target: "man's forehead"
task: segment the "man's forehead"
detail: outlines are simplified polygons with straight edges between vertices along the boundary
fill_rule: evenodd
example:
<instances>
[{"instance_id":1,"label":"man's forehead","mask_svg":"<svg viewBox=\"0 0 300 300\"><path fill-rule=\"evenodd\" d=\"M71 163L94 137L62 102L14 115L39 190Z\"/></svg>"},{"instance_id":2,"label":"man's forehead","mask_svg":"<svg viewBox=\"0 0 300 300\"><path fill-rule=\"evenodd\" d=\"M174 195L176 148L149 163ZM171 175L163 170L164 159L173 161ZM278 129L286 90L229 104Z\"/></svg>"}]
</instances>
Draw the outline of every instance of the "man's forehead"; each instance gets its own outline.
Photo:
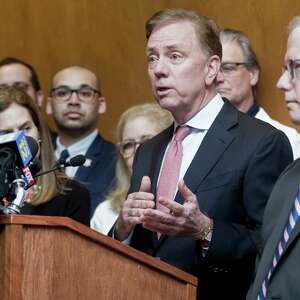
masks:
<instances>
[{"instance_id":1,"label":"man's forehead","mask_svg":"<svg viewBox=\"0 0 300 300\"><path fill-rule=\"evenodd\" d=\"M225 41L227 42L222 42L222 61L225 62L235 62L242 61L244 58L243 52L241 48L238 43L231 41Z\"/></svg>"},{"instance_id":2,"label":"man's forehead","mask_svg":"<svg viewBox=\"0 0 300 300\"><path fill-rule=\"evenodd\" d=\"M97 79L95 75L96 74L94 74L88 70L84 69L66 69L59 72L54 76L53 81L53 86L55 87L63 85L66 86L78 86L89 85L96 88L97 84Z\"/></svg>"},{"instance_id":3,"label":"man's forehead","mask_svg":"<svg viewBox=\"0 0 300 300\"><path fill-rule=\"evenodd\" d=\"M300 26L298 27L296 27L290 34L288 38L287 49L285 56L285 60L294 59L300 59Z\"/></svg>"},{"instance_id":4,"label":"man's forehead","mask_svg":"<svg viewBox=\"0 0 300 300\"><path fill-rule=\"evenodd\" d=\"M191 22L187 21L182 21L178 22L167 23L162 25L154 29L149 38L147 45L147 49L148 51L159 46L167 47L170 48L174 48L182 46L188 43L192 44L193 42L197 41L196 34L194 26Z\"/></svg>"},{"instance_id":5,"label":"man's forehead","mask_svg":"<svg viewBox=\"0 0 300 300\"><path fill-rule=\"evenodd\" d=\"M5 65L0 67L0 77L1 83L7 83L7 84L15 82L22 82L31 83L31 74L29 69L21 64L15 63L17 64L13 64Z\"/></svg>"}]
</instances>

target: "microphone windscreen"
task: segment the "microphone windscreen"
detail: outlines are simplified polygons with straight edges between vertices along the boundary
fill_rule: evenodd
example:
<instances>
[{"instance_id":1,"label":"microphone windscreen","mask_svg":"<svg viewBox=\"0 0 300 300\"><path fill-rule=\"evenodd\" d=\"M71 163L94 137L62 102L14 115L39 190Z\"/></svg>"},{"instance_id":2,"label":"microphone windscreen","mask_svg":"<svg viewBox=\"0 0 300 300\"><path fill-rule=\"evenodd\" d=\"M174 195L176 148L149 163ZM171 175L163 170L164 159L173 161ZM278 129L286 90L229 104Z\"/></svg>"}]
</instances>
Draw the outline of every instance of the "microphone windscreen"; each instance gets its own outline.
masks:
<instances>
[{"instance_id":1,"label":"microphone windscreen","mask_svg":"<svg viewBox=\"0 0 300 300\"><path fill-rule=\"evenodd\" d=\"M34 176L42 169L42 165L40 160L37 158L34 159L34 160L29 163L29 168L33 176Z\"/></svg>"},{"instance_id":2,"label":"microphone windscreen","mask_svg":"<svg viewBox=\"0 0 300 300\"><path fill-rule=\"evenodd\" d=\"M85 163L86 159L84 155L78 155L70 159L68 163L70 164L68 165L74 167L83 165Z\"/></svg>"},{"instance_id":3,"label":"microphone windscreen","mask_svg":"<svg viewBox=\"0 0 300 300\"><path fill-rule=\"evenodd\" d=\"M27 142L31 152L33 158L34 157L37 155L37 154L39 150L39 146L36 140L33 138L29 136L26 136Z\"/></svg>"}]
</instances>

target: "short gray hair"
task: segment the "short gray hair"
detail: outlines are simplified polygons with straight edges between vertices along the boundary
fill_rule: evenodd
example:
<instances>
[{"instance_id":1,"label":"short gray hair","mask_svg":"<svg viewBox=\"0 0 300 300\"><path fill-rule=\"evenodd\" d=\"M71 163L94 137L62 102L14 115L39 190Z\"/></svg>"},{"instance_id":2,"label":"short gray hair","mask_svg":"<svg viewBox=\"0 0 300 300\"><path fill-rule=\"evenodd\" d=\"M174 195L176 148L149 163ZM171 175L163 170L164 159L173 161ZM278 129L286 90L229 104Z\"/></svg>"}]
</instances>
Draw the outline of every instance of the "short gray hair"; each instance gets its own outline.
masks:
<instances>
[{"instance_id":1,"label":"short gray hair","mask_svg":"<svg viewBox=\"0 0 300 300\"><path fill-rule=\"evenodd\" d=\"M256 55L253 49L250 41L247 35L244 33L238 30L227 28L220 32L220 38L221 42L225 43L226 42L234 42L238 44L242 51L245 60L246 66L249 69L256 69L260 71L262 69L261 68Z\"/></svg>"}]
</instances>

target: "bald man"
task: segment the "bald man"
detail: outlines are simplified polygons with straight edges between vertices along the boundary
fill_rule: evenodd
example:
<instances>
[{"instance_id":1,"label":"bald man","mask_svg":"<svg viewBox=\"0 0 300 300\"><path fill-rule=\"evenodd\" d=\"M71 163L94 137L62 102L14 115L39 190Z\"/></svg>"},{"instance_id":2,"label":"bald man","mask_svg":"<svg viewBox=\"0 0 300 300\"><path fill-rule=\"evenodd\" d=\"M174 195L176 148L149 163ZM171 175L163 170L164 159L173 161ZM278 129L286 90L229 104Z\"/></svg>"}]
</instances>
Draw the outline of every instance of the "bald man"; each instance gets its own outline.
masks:
<instances>
[{"instance_id":1,"label":"bald man","mask_svg":"<svg viewBox=\"0 0 300 300\"><path fill-rule=\"evenodd\" d=\"M58 158L67 150L70 157L80 154L86 155L87 159L85 165L75 168L66 168L66 173L69 177L73 177L86 185L90 192L91 196L91 216L97 205L104 200L104 196L111 187L115 172L116 151L113 144L103 139L97 129L97 124L100 115L106 112L106 101L101 93L99 80L93 72L85 68L78 66L71 66L56 73L53 79L51 90L47 105L47 113L53 116L57 129L58 136L56 140L56 145L55 154Z\"/></svg>"}]
</instances>

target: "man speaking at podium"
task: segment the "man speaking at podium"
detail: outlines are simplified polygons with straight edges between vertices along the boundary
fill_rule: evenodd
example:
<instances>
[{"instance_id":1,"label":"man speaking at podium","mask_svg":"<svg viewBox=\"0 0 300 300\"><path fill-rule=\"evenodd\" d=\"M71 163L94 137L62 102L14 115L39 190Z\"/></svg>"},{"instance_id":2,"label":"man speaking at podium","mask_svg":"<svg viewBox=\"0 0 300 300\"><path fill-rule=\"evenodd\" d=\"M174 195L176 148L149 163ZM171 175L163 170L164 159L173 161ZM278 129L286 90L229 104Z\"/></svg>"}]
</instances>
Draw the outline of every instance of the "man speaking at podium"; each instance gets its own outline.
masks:
<instances>
[{"instance_id":1,"label":"man speaking at podium","mask_svg":"<svg viewBox=\"0 0 300 300\"><path fill-rule=\"evenodd\" d=\"M141 146L136 153L131 184L128 196L114 228L114 237L122 241L129 240L133 247L198 276L199 280L198 295L200 299L244 299L253 273L255 257L260 245L259 235L264 208L273 185L279 175L292 160L292 153L290 145L285 135L271 126L237 111L226 99L222 99L215 89L215 83L222 55L222 48L219 40L217 28L213 21L192 11L178 9L159 11L146 24L148 71L154 95L161 107L170 111L175 119L174 125Z\"/></svg>"}]
</instances>

